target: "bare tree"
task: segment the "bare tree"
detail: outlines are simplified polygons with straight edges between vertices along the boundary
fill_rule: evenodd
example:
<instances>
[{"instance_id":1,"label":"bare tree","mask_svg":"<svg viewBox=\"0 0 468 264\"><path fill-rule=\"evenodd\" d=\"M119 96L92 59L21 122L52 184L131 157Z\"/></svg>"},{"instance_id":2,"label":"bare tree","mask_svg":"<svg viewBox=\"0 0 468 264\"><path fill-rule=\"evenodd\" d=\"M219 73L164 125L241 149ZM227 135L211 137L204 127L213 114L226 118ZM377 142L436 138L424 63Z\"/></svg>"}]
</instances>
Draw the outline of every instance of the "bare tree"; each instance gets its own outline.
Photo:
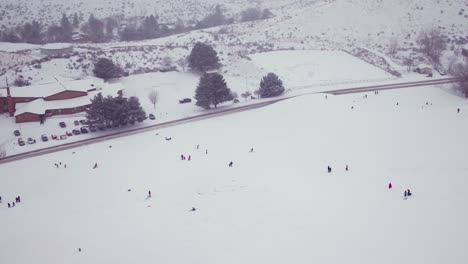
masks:
<instances>
[{"instance_id":1,"label":"bare tree","mask_svg":"<svg viewBox=\"0 0 468 264\"><path fill-rule=\"evenodd\" d=\"M0 159L1 159L5 158L7 153L6 150L5 146L4 144L0 144Z\"/></svg>"},{"instance_id":2,"label":"bare tree","mask_svg":"<svg viewBox=\"0 0 468 264\"><path fill-rule=\"evenodd\" d=\"M154 108L156 108L156 104L158 101L159 95L157 91L155 90L153 90L148 94L148 98L150 101L154 106Z\"/></svg>"},{"instance_id":3,"label":"bare tree","mask_svg":"<svg viewBox=\"0 0 468 264\"><path fill-rule=\"evenodd\" d=\"M389 54L393 55L397 52L399 47L397 38L393 38L390 40L389 47Z\"/></svg>"},{"instance_id":4,"label":"bare tree","mask_svg":"<svg viewBox=\"0 0 468 264\"><path fill-rule=\"evenodd\" d=\"M260 96L260 90L258 89L254 91L254 93L257 97L258 99Z\"/></svg>"},{"instance_id":5,"label":"bare tree","mask_svg":"<svg viewBox=\"0 0 468 264\"><path fill-rule=\"evenodd\" d=\"M442 53L446 48L447 45L445 37L438 29L433 29L429 31L423 31L421 32L417 41L420 46L421 52L431 59L433 63L439 63L439 60Z\"/></svg>"},{"instance_id":6,"label":"bare tree","mask_svg":"<svg viewBox=\"0 0 468 264\"><path fill-rule=\"evenodd\" d=\"M241 94L241 98L242 97L246 100L252 95L250 91L245 91L245 92Z\"/></svg>"}]
</instances>

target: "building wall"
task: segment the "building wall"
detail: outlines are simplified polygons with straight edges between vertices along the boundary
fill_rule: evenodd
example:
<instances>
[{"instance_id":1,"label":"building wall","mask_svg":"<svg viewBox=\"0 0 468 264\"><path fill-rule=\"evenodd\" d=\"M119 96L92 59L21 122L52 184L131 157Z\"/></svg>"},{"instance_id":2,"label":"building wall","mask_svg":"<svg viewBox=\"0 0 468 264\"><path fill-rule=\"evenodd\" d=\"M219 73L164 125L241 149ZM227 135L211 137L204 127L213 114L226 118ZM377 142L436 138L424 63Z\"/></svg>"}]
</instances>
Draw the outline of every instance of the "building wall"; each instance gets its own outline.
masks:
<instances>
[{"instance_id":1,"label":"building wall","mask_svg":"<svg viewBox=\"0 0 468 264\"><path fill-rule=\"evenodd\" d=\"M31 113L24 113L17 116L16 117L16 123L29 122L39 122L41 120L40 115Z\"/></svg>"},{"instance_id":2,"label":"building wall","mask_svg":"<svg viewBox=\"0 0 468 264\"><path fill-rule=\"evenodd\" d=\"M0 113L3 113L7 111L7 109L3 109L6 107L6 98L1 98L0 96Z\"/></svg>"},{"instance_id":3,"label":"building wall","mask_svg":"<svg viewBox=\"0 0 468 264\"><path fill-rule=\"evenodd\" d=\"M86 111L87 108L91 106L91 104L74 108L59 109L55 109L47 110L46 112L46 116L61 115L73 114Z\"/></svg>"},{"instance_id":4,"label":"building wall","mask_svg":"<svg viewBox=\"0 0 468 264\"><path fill-rule=\"evenodd\" d=\"M87 96L87 92L75 91L65 91L58 93L44 98L45 101L60 100L70 99L82 96Z\"/></svg>"}]
</instances>

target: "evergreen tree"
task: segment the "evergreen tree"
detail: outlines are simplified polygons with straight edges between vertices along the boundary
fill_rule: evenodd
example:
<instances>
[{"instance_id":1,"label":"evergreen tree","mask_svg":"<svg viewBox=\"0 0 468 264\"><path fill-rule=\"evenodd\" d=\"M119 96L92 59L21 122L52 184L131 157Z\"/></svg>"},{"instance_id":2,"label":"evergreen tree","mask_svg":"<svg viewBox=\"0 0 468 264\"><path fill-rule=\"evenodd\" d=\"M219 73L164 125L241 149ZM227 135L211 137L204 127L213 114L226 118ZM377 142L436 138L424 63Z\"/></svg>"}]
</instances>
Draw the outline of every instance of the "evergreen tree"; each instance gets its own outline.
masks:
<instances>
[{"instance_id":1,"label":"evergreen tree","mask_svg":"<svg viewBox=\"0 0 468 264\"><path fill-rule=\"evenodd\" d=\"M213 13L206 16L204 19L197 23L196 28L200 29L218 26L227 24L231 21L224 16L222 8L220 5L217 5Z\"/></svg>"},{"instance_id":2,"label":"evergreen tree","mask_svg":"<svg viewBox=\"0 0 468 264\"><path fill-rule=\"evenodd\" d=\"M145 120L146 118L146 113L143 109L140 103L138 98L133 96L128 99L128 118L129 122L133 124L135 122L141 122Z\"/></svg>"},{"instance_id":3,"label":"evergreen tree","mask_svg":"<svg viewBox=\"0 0 468 264\"><path fill-rule=\"evenodd\" d=\"M285 88L283 86L282 82L276 74L272 73L268 73L267 75L263 77L260 83L259 93L262 98L272 97L280 95L284 92Z\"/></svg>"},{"instance_id":4,"label":"evergreen tree","mask_svg":"<svg viewBox=\"0 0 468 264\"><path fill-rule=\"evenodd\" d=\"M275 15L268 9L264 9L262 14L261 19L267 19L272 17Z\"/></svg>"},{"instance_id":5,"label":"evergreen tree","mask_svg":"<svg viewBox=\"0 0 468 264\"><path fill-rule=\"evenodd\" d=\"M107 79L113 78L120 77L123 71L119 66L114 64L112 60L105 58L99 58L97 62L94 64L94 68L93 72L95 76L100 78Z\"/></svg>"},{"instance_id":6,"label":"evergreen tree","mask_svg":"<svg viewBox=\"0 0 468 264\"><path fill-rule=\"evenodd\" d=\"M123 30L119 32L121 42L122 41L132 41L141 39L140 34L136 29L134 26L130 25L129 25L123 29Z\"/></svg>"},{"instance_id":7,"label":"evergreen tree","mask_svg":"<svg viewBox=\"0 0 468 264\"><path fill-rule=\"evenodd\" d=\"M148 39L155 38L159 36L159 25L157 19L159 18L156 16L152 15L150 16L145 18L140 28L141 35L144 39Z\"/></svg>"},{"instance_id":8,"label":"evergreen tree","mask_svg":"<svg viewBox=\"0 0 468 264\"><path fill-rule=\"evenodd\" d=\"M62 14L62 17L60 25L61 32L59 40L61 42L71 42L72 38L73 27L65 14Z\"/></svg>"},{"instance_id":9,"label":"evergreen tree","mask_svg":"<svg viewBox=\"0 0 468 264\"><path fill-rule=\"evenodd\" d=\"M261 19L262 15L260 9L256 8L249 8L241 12L241 22L252 21Z\"/></svg>"},{"instance_id":10,"label":"evergreen tree","mask_svg":"<svg viewBox=\"0 0 468 264\"><path fill-rule=\"evenodd\" d=\"M72 24L74 28L78 28L80 23L79 18L77 13L74 13L72 20Z\"/></svg>"},{"instance_id":11,"label":"evergreen tree","mask_svg":"<svg viewBox=\"0 0 468 264\"><path fill-rule=\"evenodd\" d=\"M58 26L54 24L53 24L48 27L48 28L46 36L47 42L51 43L56 42L60 42L61 40L61 28Z\"/></svg>"},{"instance_id":12,"label":"evergreen tree","mask_svg":"<svg viewBox=\"0 0 468 264\"><path fill-rule=\"evenodd\" d=\"M188 58L189 66L194 70L202 72L206 72L205 71L219 68L220 64L219 63L219 59L215 50L209 45L199 42L198 41L192 49L191 53Z\"/></svg>"},{"instance_id":13,"label":"evergreen tree","mask_svg":"<svg viewBox=\"0 0 468 264\"><path fill-rule=\"evenodd\" d=\"M100 93L95 96L95 97L91 99L91 106L89 110L87 111L87 115L86 117L89 123L89 124L96 125L103 125L106 119L105 120L104 105L104 99L103 95Z\"/></svg>"},{"instance_id":14,"label":"evergreen tree","mask_svg":"<svg viewBox=\"0 0 468 264\"><path fill-rule=\"evenodd\" d=\"M21 42L21 40L20 38L14 30L11 29L4 32L3 33L3 37L2 41L6 42L17 43Z\"/></svg>"},{"instance_id":15,"label":"evergreen tree","mask_svg":"<svg viewBox=\"0 0 468 264\"><path fill-rule=\"evenodd\" d=\"M196 105L202 107L209 110L212 103L216 109L218 104L228 101L233 100L233 96L224 79L222 75L218 73L205 73L200 79L199 83L196 89L195 96L196 101L197 99Z\"/></svg>"},{"instance_id":16,"label":"evergreen tree","mask_svg":"<svg viewBox=\"0 0 468 264\"><path fill-rule=\"evenodd\" d=\"M23 42L34 44L38 44L42 43L41 27L40 25L37 21L33 21L31 25L31 23L27 23L23 25L24 26L20 28L20 35Z\"/></svg>"},{"instance_id":17,"label":"evergreen tree","mask_svg":"<svg viewBox=\"0 0 468 264\"><path fill-rule=\"evenodd\" d=\"M104 97L100 93L91 100L91 106L87 113L87 118L90 124L97 125L101 125L110 124L116 127L143 121L146 119L146 114L139 101L136 97L125 98L121 96L113 97L112 96Z\"/></svg>"},{"instance_id":18,"label":"evergreen tree","mask_svg":"<svg viewBox=\"0 0 468 264\"><path fill-rule=\"evenodd\" d=\"M112 39L114 35L113 32L116 27L117 29L118 24L116 20L112 18L108 18L104 21L106 22L105 25L106 32L105 33L107 39Z\"/></svg>"},{"instance_id":19,"label":"evergreen tree","mask_svg":"<svg viewBox=\"0 0 468 264\"><path fill-rule=\"evenodd\" d=\"M91 14L89 18L87 23L83 26L83 31L88 34L89 38L92 42L102 42L105 40L104 31L104 23L100 20L96 18L95 18L93 14Z\"/></svg>"}]
</instances>

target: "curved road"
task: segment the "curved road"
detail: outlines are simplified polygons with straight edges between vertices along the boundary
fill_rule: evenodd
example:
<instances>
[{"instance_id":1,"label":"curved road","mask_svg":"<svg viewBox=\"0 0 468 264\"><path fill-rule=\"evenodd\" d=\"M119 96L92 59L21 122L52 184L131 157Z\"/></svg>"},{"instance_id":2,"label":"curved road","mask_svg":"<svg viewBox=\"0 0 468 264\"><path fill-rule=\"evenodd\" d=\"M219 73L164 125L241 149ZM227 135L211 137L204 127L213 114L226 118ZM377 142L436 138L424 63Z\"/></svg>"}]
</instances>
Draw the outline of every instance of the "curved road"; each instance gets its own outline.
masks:
<instances>
[{"instance_id":1,"label":"curved road","mask_svg":"<svg viewBox=\"0 0 468 264\"><path fill-rule=\"evenodd\" d=\"M73 148L80 146L92 144L108 140L132 135L158 129L206 119L240 112L258 108L295 97L311 94L326 93L337 95L353 93L358 93L379 90L397 89L448 83L457 82L460 78L451 78L453 77L435 80L430 80L392 84L369 86L358 87L346 89L304 93L299 95L291 96L243 106L232 108L214 111L204 114L180 119L157 124L145 127L137 128L130 130L117 132L112 134L97 137L50 147L27 152L8 156L0 160L0 164L37 156Z\"/></svg>"}]
</instances>

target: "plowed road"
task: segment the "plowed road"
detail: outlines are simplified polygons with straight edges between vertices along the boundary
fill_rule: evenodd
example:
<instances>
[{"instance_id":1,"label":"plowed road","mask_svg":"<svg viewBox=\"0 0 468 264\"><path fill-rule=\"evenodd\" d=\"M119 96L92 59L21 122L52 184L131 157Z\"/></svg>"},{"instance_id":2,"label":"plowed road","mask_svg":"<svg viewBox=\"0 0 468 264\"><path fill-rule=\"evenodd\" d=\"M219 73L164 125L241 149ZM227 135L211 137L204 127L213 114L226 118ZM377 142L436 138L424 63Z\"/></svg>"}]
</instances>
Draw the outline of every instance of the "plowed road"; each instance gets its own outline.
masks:
<instances>
[{"instance_id":1,"label":"plowed road","mask_svg":"<svg viewBox=\"0 0 468 264\"><path fill-rule=\"evenodd\" d=\"M398 89L449 83L458 81L458 78L443 78L445 79L431 80L391 84L359 87L339 90L332 90L317 92L304 93L304 94L280 98L253 104L233 108L218 110L213 110L208 113L157 124L125 131L115 132L115 133L83 140L50 147L8 156L0 160L0 164L46 154L91 144L108 140L132 135L158 129L206 119L244 111L261 107L292 98L309 94L326 93L337 95L353 93L358 93L379 90Z\"/></svg>"}]
</instances>

